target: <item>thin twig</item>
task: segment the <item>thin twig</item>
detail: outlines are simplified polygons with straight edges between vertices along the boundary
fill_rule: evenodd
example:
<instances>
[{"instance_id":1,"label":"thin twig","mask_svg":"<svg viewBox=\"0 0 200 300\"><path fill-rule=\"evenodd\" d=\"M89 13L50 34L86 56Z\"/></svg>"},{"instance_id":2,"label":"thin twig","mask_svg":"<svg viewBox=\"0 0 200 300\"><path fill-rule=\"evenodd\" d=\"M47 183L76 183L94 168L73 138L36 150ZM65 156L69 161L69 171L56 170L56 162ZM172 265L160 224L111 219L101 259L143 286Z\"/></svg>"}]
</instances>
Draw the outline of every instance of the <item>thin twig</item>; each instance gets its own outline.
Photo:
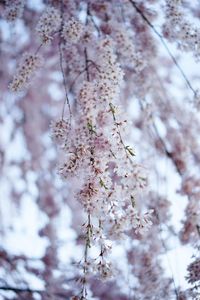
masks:
<instances>
[{"instance_id":1,"label":"thin twig","mask_svg":"<svg viewBox=\"0 0 200 300\"><path fill-rule=\"evenodd\" d=\"M27 288L19 288L11 286L0 286L0 290L8 291L12 291L18 293L28 292L29 293L40 293L44 292L42 290L38 290Z\"/></svg>"},{"instance_id":2,"label":"thin twig","mask_svg":"<svg viewBox=\"0 0 200 300\"><path fill-rule=\"evenodd\" d=\"M79 77L81 75L85 72L87 71L86 67L76 75L71 84L69 88L69 92L71 92L74 85L76 81ZM99 73L100 71L100 70L96 63L95 64L92 60L88 60L86 61L91 63L89 64L88 65L88 70L90 66L93 65L94 65L94 66L98 71Z\"/></svg>"},{"instance_id":3,"label":"thin twig","mask_svg":"<svg viewBox=\"0 0 200 300\"><path fill-rule=\"evenodd\" d=\"M63 79L63 83L65 91L65 99L62 112L62 119L64 118L64 114L66 102L68 106L70 120L70 124L71 124L72 114L70 105L69 101L68 94L67 90L66 85L67 84L65 75L63 67L63 58L61 46L61 43L59 43L59 47L60 59L60 67Z\"/></svg>"},{"instance_id":4,"label":"thin twig","mask_svg":"<svg viewBox=\"0 0 200 300\"><path fill-rule=\"evenodd\" d=\"M126 155L126 158L130 161L131 165L134 165L132 159L130 158L130 153L131 154L124 142L121 134L120 127L119 123L117 122L114 110L113 104L111 103L109 103L110 108L110 112L112 113L114 125L116 126L118 137L119 135L119 140L121 144L122 145ZM135 156L133 155L131 155L131 156Z\"/></svg>"},{"instance_id":5,"label":"thin twig","mask_svg":"<svg viewBox=\"0 0 200 300\"><path fill-rule=\"evenodd\" d=\"M175 282L173 270L170 262L168 254L168 250L165 244L165 242L162 236L162 230L161 226L160 219L158 211L157 210L156 216L158 220L160 225L159 224L160 229L159 234L161 243L162 243L163 248L165 252L165 254L168 264L171 274L172 278L172 280L174 288L174 292L176 296L176 298L177 300L179 299L179 295L178 290L176 286L176 282Z\"/></svg>"},{"instance_id":6,"label":"thin twig","mask_svg":"<svg viewBox=\"0 0 200 300\"><path fill-rule=\"evenodd\" d=\"M181 170L178 168L177 164L174 160L172 153L168 150L166 145L164 141L159 134L158 130L156 126L155 122L153 122L153 127L155 132L157 136L157 137L161 143L163 147L163 149L168 158L172 161L179 175L182 176Z\"/></svg>"},{"instance_id":7,"label":"thin twig","mask_svg":"<svg viewBox=\"0 0 200 300\"><path fill-rule=\"evenodd\" d=\"M67 87L67 82L63 66L63 61L62 44L62 39L61 32L60 30L59 43L59 49L60 67L63 79L63 83L65 91L65 99L62 112L62 119L64 118L64 114L65 108L66 102L68 107L69 113L70 123L70 127L71 125L72 114L69 100L68 96ZM63 21L64 23L63 16L63 1L61 1L61 16L62 20L61 25L61 29L63 26Z\"/></svg>"},{"instance_id":8,"label":"thin twig","mask_svg":"<svg viewBox=\"0 0 200 300\"><path fill-rule=\"evenodd\" d=\"M93 60L89 59L88 60L89 63L90 61L91 65L95 65L94 66L97 70L98 72L102 72L100 70L100 66L96 64Z\"/></svg>"},{"instance_id":9,"label":"thin twig","mask_svg":"<svg viewBox=\"0 0 200 300\"><path fill-rule=\"evenodd\" d=\"M84 50L85 62L85 66L87 77L87 81L90 81L89 67L88 62L89 62L88 59L88 55L86 47Z\"/></svg>"},{"instance_id":10,"label":"thin twig","mask_svg":"<svg viewBox=\"0 0 200 300\"><path fill-rule=\"evenodd\" d=\"M85 72L86 72L86 68L85 68L77 74L70 85L69 90L69 92L71 92L74 85L76 81L79 77L80 76Z\"/></svg>"},{"instance_id":11,"label":"thin twig","mask_svg":"<svg viewBox=\"0 0 200 300\"><path fill-rule=\"evenodd\" d=\"M91 20L92 24L93 22L94 27L96 30L98 34L98 37L100 37L101 33L99 28L94 19L93 15L91 13L89 5L88 4L87 11L87 16L89 16Z\"/></svg>"},{"instance_id":12,"label":"thin twig","mask_svg":"<svg viewBox=\"0 0 200 300\"><path fill-rule=\"evenodd\" d=\"M144 14L142 11L133 0L129 0L129 1L135 9L140 15L143 19L157 36L160 40L162 44L168 53L170 57L174 63L184 79L191 91L193 92L194 96L196 96L196 92L192 85L191 84L185 73L175 58L168 46L163 37L149 20Z\"/></svg>"},{"instance_id":13,"label":"thin twig","mask_svg":"<svg viewBox=\"0 0 200 300\"><path fill-rule=\"evenodd\" d=\"M41 43L38 47L35 52L35 55L38 54L38 53L44 44L45 43Z\"/></svg>"},{"instance_id":14,"label":"thin twig","mask_svg":"<svg viewBox=\"0 0 200 300\"><path fill-rule=\"evenodd\" d=\"M0 291L11 291L16 293L20 293L21 294L20 299L22 299L22 294L24 293L28 293L32 294L34 293L38 293L42 296L45 292L49 297L53 295L47 292L49 291L41 290L26 288L19 288L11 286L0 286ZM60 298L67 299L65 298L69 295L64 291L59 291L61 292L56 292L52 294L56 297L56 299Z\"/></svg>"},{"instance_id":15,"label":"thin twig","mask_svg":"<svg viewBox=\"0 0 200 300\"><path fill-rule=\"evenodd\" d=\"M45 44L45 42L42 42L38 47L35 52L35 56ZM59 30L58 30L52 33L52 37L53 36L58 33L61 33L61 29Z\"/></svg>"}]
</instances>

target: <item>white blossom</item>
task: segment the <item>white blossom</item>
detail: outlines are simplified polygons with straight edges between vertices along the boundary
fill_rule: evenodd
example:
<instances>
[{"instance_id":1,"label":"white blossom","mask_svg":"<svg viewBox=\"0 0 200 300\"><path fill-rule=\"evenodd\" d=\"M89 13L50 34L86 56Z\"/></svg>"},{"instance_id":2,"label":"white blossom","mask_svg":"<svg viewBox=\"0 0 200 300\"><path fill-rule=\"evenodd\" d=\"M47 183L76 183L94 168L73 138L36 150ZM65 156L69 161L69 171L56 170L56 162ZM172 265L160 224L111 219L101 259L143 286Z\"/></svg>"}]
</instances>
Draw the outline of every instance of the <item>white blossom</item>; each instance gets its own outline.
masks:
<instances>
[{"instance_id":1,"label":"white blossom","mask_svg":"<svg viewBox=\"0 0 200 300\"><path fill-rule=\"evenodd\" d=\"M83 32L83 25L77 20L73 18L71 18L71 19L64 23L62 30L62 35L66 42L71 44L72 43L77 43L79 40Z\"/></svg>"},{"instance_id":2,"label":"white blossom","mask_svg":"<svg viewBox=\"0 0 200 300\"><path fill-rule=\"evenodd\" d=\"M61 17L60 13L58 9L52 7L48 7L46 11L41 16L36 28L36 30L40 38L43 43L47 43L51 41L55 32L59 30L61 23Z\"/></svg>"},{"instance_id":3,"label":"white blossom","mask_svg":"<svg viewBox=\"0 0 200 300\"><path fill-rule=\"evenodd\" d=\"M42 63L42 59L40 55L36 54L24 53L21 61L17 70L16 74L13 79L9 86L10 90L11 90L14 92L20 91L25 88L30 81L37 70L41 65Z\"/></svg>"},{"instance_id":4,"label":"white blossom","mask_svg":"<svg viewBox=\"0 0 200 300\"><path fill-rule=\"evenodd\" d=\"M12 22L19 18L21 18L23 13L25 2L24 0L15 0L9 1L11 0L6 0L5 16L8 21Z\"/></svg>"}]
</instances>

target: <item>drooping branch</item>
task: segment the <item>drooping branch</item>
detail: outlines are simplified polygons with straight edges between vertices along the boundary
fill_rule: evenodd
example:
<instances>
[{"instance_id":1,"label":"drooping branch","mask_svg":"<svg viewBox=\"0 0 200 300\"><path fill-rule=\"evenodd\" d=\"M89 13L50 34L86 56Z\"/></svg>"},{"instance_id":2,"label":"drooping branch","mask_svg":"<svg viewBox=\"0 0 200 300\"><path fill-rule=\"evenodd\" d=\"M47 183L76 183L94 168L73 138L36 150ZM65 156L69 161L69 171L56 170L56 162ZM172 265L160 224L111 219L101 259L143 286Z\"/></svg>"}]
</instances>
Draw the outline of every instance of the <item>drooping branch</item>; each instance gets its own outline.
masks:
<instances>
[{"instance_id":1,"label":"drooping branch","mask_svg":"<svg viewBox=\"0 0 200 300\"><path fill-rule=\"evenodd\" d=\"M65 72L63 66L63 60L62 43L62 31L60 31L59 40L59 57L60 67L62 75L64 88L65 92L65 99L62 112L62 120L64 117L65 106L67 102L67 104L69 112L70 126L71 126L72 113L70 104L68 95L67 86L67 82ZM64 24L63 15L63 1L61 1L61 28L63 28L63 22Z\"/></svg>"},{"instance_id":2,"label":"drooping branch","mask_svg":"<svg viewBox=\"0 0 200 300\"><path fill-rule=\"evenodd\" d=\"M196 96L196 92L187 76L180 65L179 64L169 48L163 37L160 33L150 21L145 15L143 12L137 5L134 0L129 0L129 1L135 9L140 15L142 18L160 40L162 44L166 50L170 57L181 74L185 81L187 85L194 95L194 97Z\"/></svg>"}]
</instances>

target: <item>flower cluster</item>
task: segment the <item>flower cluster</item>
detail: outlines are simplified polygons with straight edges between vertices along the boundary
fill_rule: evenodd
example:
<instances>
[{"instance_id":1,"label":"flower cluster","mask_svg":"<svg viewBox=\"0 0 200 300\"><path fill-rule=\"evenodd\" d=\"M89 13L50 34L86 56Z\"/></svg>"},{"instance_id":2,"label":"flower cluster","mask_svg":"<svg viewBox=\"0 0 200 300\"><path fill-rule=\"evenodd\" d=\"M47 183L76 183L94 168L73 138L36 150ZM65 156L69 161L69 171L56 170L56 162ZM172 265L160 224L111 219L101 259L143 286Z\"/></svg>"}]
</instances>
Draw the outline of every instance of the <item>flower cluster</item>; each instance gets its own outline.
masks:
<instances>
[{"instance_id":1,"label":"flower cluster","mask_svg":"<svg viewBox=\"0 0 200 300\"><path fill-rule=\"evenodd\" d=\"M181 192L184 194L188 195L188 196L190 200L187 206L186 207L185 211L187 218L184 220L183 225L184 225L180 235L181 239L182 242L185 243L190 240L194 242L198 241L199 237L198 231L196 230L199 225L200 213L200 205L199 201L200 189L199 179L198 179L193 176L187 176L189 177L185 177L182 183L182 187Z\"/></svg>"},{"instance_id":2,"label":"flower cluster","mask_svg":"<svg viewBox=\"0 0 200 300\"><path fill-rule=\"evenodd\" d=\"M9 1L11 0L6 0L6 3L5 16L8 21L12 22L19 18L21 18L23 13L25 2L24 0L17 0Z\"/></svg>"},{"instance_id":3,"label":"flower cluster","mask_svg":"<svg viewBox=\"0 0 200 300\"><path fill-rule=\"evenodd\" d=\"M191 24L192 19L184 13L193 10L195 1L175 0L165 0L166 6L163 12L166 16L163 27L163 37L155 22L151 23L155 15L160 16L159 1L71 0L43 0L41 6L45 8L38 24L38 13L32 5L26 5L25 20L19 24L24 30L18 30L15 35L10 34L2 32L2 63L0 69L1 74L11 65L7 58L13 58L15 49L10 46L26 32L27 36L25 47L29 48L28 42L35 44L31 28L37 23L38 45L34 52L25 54L10 87L14 91L22 90L30 81L42 61L38 53L43 52L46 57L47 64L41 71L42 84L39 98L37 88L32 89L30 95L34 100L31 109L25 98L15 102L16 109L10 109L10 104L2 103L3 107L0 117L4 118L5 112L9 112L9 124L13 124L7 135L13 137L22 126L31 162L11 160L10 165L22 180L18 189L11 179L11 193L17 201L24 198L24 189L31 184L30 195L43 213L47 216L44 226L39 232L40 236L48 238L49 244L42 258L44 267L40 274L46 291L41 291L42 299L56 298L60 295L67 299L77 292L71 279L80 279L82 290L74 299L108 298L113 299L172 299L174 295L171 286L172 281L165 277L165 270L161 267L164 256L168 251L168 237L173 234L173 240L178 239L183 243L196 243L200 233L200 188L199 171L200 151L198 135L200 128L199 119L180 101L175 101L175 85L171 94L168 88L173 85L174 73L168 60L168 54L179 69L179 62L165 43L165 39L176 43L184 52L193 51L197 57L199 53L199 29ZM72 227L79 232L73 241L84 251L76 277L75 263L70 265L73 270L66 271L62 266L64 241L65 237L62 228L62 217L66 220L66 205L69 205L75 218ZM172 173L177 172L182 185L180 192L175 198L187 196L188 200L181 228L173 228L174 217L170 222L171 209L170 204L173 199L166 200L167 185L171 183ZM64 182L53 183L55 151L51 151L47 137L49 119L59 113L62 108L62 117L51 123L52 139L58 146L58 159L57 172ZM22 14L24 1L16 0L11 1L3 0L0 7L5 6L7 19L13 21ZM199 255L188 268L188 281L196 287L199 283ZM189 83L186 72L181 72L184 79L193 91L195 107L200 106L200 92ZM148 164L153 191L147 194L148 179L145 168L141 164ZM118 246L123 252L123 261L116 261L112 254ZM112 276L116 278L99 289L97 284L96 277L109 280ZM3 168L5 159L4 150L7 146L3 139L0 144L0 154ZM174 180L169 196L179 189L180 180ZM36 176L25 174L30 166L34 171L39 167ZM159 47L159 39L169 53L165 56ZM195 299L192 294L184 293L178 298ZM23 46L19 39L16 50L19 54ZM57 100L63 90L64 102ZM135 153L134 145L138 147L138 157ZM33 271L25 261L28 271ZM20 172L15 171L18 162ZM24 114L27 122L22 122ZM48 44L47 50L42 44ZM40 137L44 137L42 146ZM34 269L34 273L38 275L38 270ZM128 277L130 286L126 286ZM65 286L69 278L70 285ZM177 86L182 86L178 79ZM200 13L197 8L195 15Z\"/></svg>"},{"instance_id":4,"label":"flower cluster","mask_svg":"<svg viewBox=\"0 0 200 300\"><path fill-rule=\"evenodd\" d=\"M42 43L47 43L51 41L53 37L53 34L58 30L61 25L61 17L60 13L58 9L52 7L48 7L46 11L41 16L36 28L37 33L38 33Z\"/></svg>"},{"instance_id":5,"label":"flower cluster","mask_svg":"<svg viewBox=\"0 0 200 300\"><path fill-rule=\"evenodd\" d=\"M83 82L78 92L77 99L78 110L77 117L70 130L67 122L63 120L53 123L52 130L52 137L60 145L64 156L61 160L58 171L63 179L69 181L78 178L79 184L75 186L74 191L75 197L81 204L88 217L88 222L85 223L85 252L86 254L84 264L89 262L88 253L88 249L93 245L98 246L100 250L100 254L98 258L90 264L102 278L110 277L112 273L111 265L107 257L111 247L108 247L109 240L120 240L128 230L134 229L136 234L138 233L142 234L148 230L152 223L151 218L152 210L147 212L143 215L138 212L135 199L138 192L146 188L147 182L144 170L133 162L134 152L131 147L124 143L127 121L123 116L123 112L118 113L118 108L120 89L123 83L123 73L120 66L117 61L112 40L108 38L101 39L95 49L98 54L96 61L98 69L94 77L90 80ZM90 79L89 69L87 69L87 78ZM89 269L83 268L85 276ZM99 222L99 227L95 225Z\"/></svg>"},{"instance_id":6,"label":"flower cluster","mask_svg":"<svg viewBox=\"0 0 200 300\"><path fill-rule=\"evenodd\" d=\"M99 68L95 78L90 81L85 81L80 88L78 96L79 116L77 116L80 122L76 122L66 136L66 122L62 121L55 122L52 128L52 135L54 140L59 142L68 139L63 148L65 160L61 162L59 169L59 173L63 179L69 180L73 177L79 177L80 188L76 186L75 197L82 205L86 213L93 219L101 220L101 227L104 232L105 236L116 237L120 237L129 229L134 228L136 232L141 233L147 230L151 224L150 217L151 211L143 215L139 214L133 202L133 193L135 198L138 191L146 187L146 177L142 169L133 162L134 153L131 147L124 144L124 140L125 130L127 123L117 111L120 88L123 82L123 73L117 61L113 49L113 44L110 39L106 38L100 41L96 50L99 54L97 60L97 64Z\"/></svg>"},{"instance_id":7,"label":"flower cluster","mask_svg":"<svg viewBox=\"0 0 200 300\"><path fill-rule=\"evenodd\" d=\"M142 57L141 52L142 51L138 51L133 43L133 36L129 35L129 32L124 28L118 24L114 23L113 25L111 22L112 31L113 29L115 41L117 45L117 50L121 58L122 63L130 68L133 68L135 72L139 73L140 72L145 68L146 64L144 57Z\"/></svg>"},{"instance_id":8,"label":"flower cluster","mask_svg":"<svg viewBox=\"0 0 200 300\"><path fill-rule=\"evenodd\" d=\"M188 273L187 279L189 283L195 284L200 283L200 259L197 259L189 265L187 269L189 274Z\"/></svg>"},{"instance_id":9,"label":"flower cluster","mask_svg":"<svg viewBox=\"0 0 200 300\"><path fill-rule=\"evenodd\" d=\"M24 54L17 70L16 74L13 79L14 80L10 83L9 87L11 91L15 92L23 90L30 81L37 70L41 65L42 61L42 59L40 55L36 54L24 53Z\"/></svg>"},{"instance_id":10,"label":"flower cluster","mask_svg":"<svg viewBox=\"0 0 200 300\"><path fill-rule=\"evenodd\" d=\"M53 139L55 143L63 145L65 142L68 136L68 134L70 130L70 125L68 121L63 119L56 121L51 123L50 128L51 126L52 135L52 139Z\"/></svg>"},{"instance_id":11,"label":"flower cluster","mask_svg":"<svg viewBox=\"0 0 200 300\"><path fill-rule=\"evenodd\" d=\"M83 32L83 26L80 22L73 18L72 18L65 23L64 24L62 30L62 35L64 39L65 39L67 43L71 44L72 43L77 43L81 36Z\"/></svg>"},{"instance_id":12,"label":"flower cluster","mask_svg":"<svg viewBox=\"0 0 200 300\"><path fill-rule=\"evenodd\" d=\"M198 27L193 26L189 20L187 20L187 19L182 8L183 4L183 1L179 0L181 1L166 0L166 8L165 12L166 16L166 21L164 25L163 26L163 33L165 37L171 41L178 43L178 45L182 50L186 51L190 51L194 54L196 58L199 58L200 54L200 31Z\"/></svg>"}]
</instances>

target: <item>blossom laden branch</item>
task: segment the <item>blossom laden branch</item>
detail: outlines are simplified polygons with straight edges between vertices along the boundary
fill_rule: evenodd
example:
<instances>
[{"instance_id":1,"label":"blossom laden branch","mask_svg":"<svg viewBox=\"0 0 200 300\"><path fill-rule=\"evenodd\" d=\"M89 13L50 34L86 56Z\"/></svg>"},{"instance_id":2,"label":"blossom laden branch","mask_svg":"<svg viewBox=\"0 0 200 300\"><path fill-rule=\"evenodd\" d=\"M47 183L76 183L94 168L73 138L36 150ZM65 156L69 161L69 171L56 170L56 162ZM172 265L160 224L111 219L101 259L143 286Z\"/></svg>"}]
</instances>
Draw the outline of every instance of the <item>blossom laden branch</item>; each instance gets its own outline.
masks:
<instances>
[{"instance_id":1,"label":"blossom laden branch","mask_svg":"<svg viewBox=\"0 0 200 300\"><path fill-rule=\"evenodd\" d=\"M138 6L134 0L129 0L129 1L135 9L140 15L142 18L153 31L157 36L160 40L164 47L174 63L177 68L181 74L190 90L191 90L195 98L196 96L196 91L193 87L187 76L175 58L168 46L163 37L149 20L145 15L141 9Z\"/></svg>"}]
</instances>

